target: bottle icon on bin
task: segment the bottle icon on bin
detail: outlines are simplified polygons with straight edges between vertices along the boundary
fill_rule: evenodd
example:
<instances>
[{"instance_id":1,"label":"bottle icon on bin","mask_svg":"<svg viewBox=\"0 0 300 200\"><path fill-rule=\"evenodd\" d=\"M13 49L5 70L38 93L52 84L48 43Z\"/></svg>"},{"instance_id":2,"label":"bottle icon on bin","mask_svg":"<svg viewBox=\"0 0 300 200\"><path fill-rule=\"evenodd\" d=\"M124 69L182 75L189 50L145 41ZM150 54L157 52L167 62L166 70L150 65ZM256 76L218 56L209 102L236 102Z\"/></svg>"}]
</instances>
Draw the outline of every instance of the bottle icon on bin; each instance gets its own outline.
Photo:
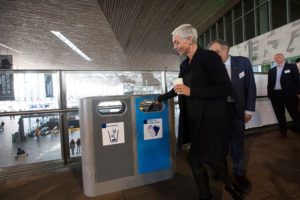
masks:
<instances>
[{"instance_id":1,"label":"bottle icon on bin","mask_svg":"<svg viewBox=\"0 0 300 200\"><path fill-rule=\"evenodd\" d=\"M160 127L155 125L149 125L147 129L148 129L148 131L152 137L156 137L157 136L160 129Z\"/></svg>"},{"instance_id":2,"label":"bottle icon on bin","mask_svg":"<svg viewBox=\"0 0 300 200\"><path fill-rule=\"evenodd\" d=\"M117 143L118 142L118 138L119 130L117 129L113 129L110 131L108 131L109 137L111 143Z\"/></svg>"}]
</instances>

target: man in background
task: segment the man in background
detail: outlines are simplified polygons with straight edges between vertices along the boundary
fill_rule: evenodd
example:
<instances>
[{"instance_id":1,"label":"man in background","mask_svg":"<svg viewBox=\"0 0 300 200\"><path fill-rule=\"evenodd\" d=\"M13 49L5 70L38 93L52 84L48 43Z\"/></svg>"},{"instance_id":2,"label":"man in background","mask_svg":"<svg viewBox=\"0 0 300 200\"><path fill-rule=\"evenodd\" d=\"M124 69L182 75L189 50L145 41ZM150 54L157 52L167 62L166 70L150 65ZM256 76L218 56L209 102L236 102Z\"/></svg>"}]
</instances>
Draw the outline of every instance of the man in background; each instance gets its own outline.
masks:
<instances>
[{"instance_id":1,"label":"man in background","mask_svg":"<svg viewBox=\"0 0 300 200\"><path fill-rule=\"evenodd\" d=\"M227 97L227 103L229 107L230 113L230 123L231 141L230 148L233 167L233 171L234 177L236 182L241 185L244 189L249 191L251 188L251 183L246 175L245 162L245 153L244 140L245 123L251 120L253 112L255 111L256 93L256 86L252 66L248 58L240 56L233 56L229 55L229 44L225 41L218 39L211 42L208 46L209 49L215 51L221 58L226 68L232 84L233 89L232 96Z\"/></svg>"},{"instance_id":2,"label":"man in background","mask_svg":"<svg viewBox=\"0 0 300 200\"><path fill-rule=\"evenodd\" d=\"M293 121L293 125L294 131L300 133L300 114L297 108L300 97L300 86L299 71L295 64L290 64L285 62L285 58L283 54L279 53L274 55L274 59L277 65L277 66L270 69L268 73L268 83L267 88L268 92L268 96L272 104L276 117L278 121L280 134L279 138L287 138L287 125L285 113L285 108L287 109Z\"/></svg>"}]
</instances>

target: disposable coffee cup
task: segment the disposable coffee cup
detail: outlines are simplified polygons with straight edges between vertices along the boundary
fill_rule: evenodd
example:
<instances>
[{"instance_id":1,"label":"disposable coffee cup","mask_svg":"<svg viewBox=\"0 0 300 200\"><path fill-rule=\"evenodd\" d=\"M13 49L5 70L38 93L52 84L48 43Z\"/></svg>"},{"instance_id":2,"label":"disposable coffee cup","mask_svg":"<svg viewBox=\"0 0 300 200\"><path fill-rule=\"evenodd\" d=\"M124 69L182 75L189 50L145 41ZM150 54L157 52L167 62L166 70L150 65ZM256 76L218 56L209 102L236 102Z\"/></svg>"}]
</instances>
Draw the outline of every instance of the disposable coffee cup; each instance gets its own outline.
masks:
<instances>
[{"instance_id":1,"label":"disposable coffee cup","mask_svg":"<svg viewBox=\"0 0 300 200\"><path fill-rule=\"evenodd\" d=\"M174 79L173 82L173 87L178 84L183 84L183 78L176 78L178 79Z\"/></svg>"}]
</instances>

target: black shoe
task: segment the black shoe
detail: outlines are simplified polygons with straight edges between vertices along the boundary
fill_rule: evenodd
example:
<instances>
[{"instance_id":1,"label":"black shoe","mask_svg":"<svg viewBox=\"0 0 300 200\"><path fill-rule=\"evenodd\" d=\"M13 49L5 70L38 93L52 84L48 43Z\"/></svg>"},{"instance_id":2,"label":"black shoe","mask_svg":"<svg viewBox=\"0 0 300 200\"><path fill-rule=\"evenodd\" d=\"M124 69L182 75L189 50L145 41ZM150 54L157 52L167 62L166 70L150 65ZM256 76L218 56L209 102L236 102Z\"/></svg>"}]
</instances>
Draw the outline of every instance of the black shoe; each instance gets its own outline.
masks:
<instances>
[{"instance_id":1,"label":"black shoe","mask_svg":"<svg viewBox=\"0 0 300 200\"><path fill-rule=\"evenodd\" d=\"M251 190L252 186L251 182L250 181L247 177L248 176L243 175L245 176L235 176L234 178L237 184L238 184L242 187L243 187L244 190Z\"/></svg>"},{"instance_id":2,"label":"black shoe","mask_svg":"<svg viewBox=\"0 0 300 200\"><path fill-rule=\"evenodd\" d=\"M230 195L231 195L234 200L243 200L244 198L244 193L243 188L242 188L238 185L236 184L231 185L233 186L227 186L226 184L225 189Z\"/></svg>"}]
</instances>

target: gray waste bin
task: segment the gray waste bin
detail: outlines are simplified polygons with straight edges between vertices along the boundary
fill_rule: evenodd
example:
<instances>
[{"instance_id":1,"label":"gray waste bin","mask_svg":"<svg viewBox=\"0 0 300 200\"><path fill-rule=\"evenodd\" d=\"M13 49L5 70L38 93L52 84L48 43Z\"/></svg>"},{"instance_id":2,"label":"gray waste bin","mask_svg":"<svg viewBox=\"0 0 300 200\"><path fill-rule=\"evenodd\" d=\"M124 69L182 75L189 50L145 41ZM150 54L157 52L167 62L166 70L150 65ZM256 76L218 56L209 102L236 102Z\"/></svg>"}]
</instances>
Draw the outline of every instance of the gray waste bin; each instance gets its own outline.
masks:
<instances>
[{"instance_id":1,"label":"gray waste bin","mask_svg":"<svg viewBox=\"0 0 300 200\"><path fill-rule=\"evenodd\" d=\"M80 107L79 111L80 115L82 150L82 161L83 183L84 194L91 197L156 182L172 178L174 171L174 157L175 141L173 105L173 101L167 102L158 110L149 112L143 108L149 104L158 95L150 95L146 96L119 96L97 97L88 97L80 100Z\"/></svg>"}]
</instances>

